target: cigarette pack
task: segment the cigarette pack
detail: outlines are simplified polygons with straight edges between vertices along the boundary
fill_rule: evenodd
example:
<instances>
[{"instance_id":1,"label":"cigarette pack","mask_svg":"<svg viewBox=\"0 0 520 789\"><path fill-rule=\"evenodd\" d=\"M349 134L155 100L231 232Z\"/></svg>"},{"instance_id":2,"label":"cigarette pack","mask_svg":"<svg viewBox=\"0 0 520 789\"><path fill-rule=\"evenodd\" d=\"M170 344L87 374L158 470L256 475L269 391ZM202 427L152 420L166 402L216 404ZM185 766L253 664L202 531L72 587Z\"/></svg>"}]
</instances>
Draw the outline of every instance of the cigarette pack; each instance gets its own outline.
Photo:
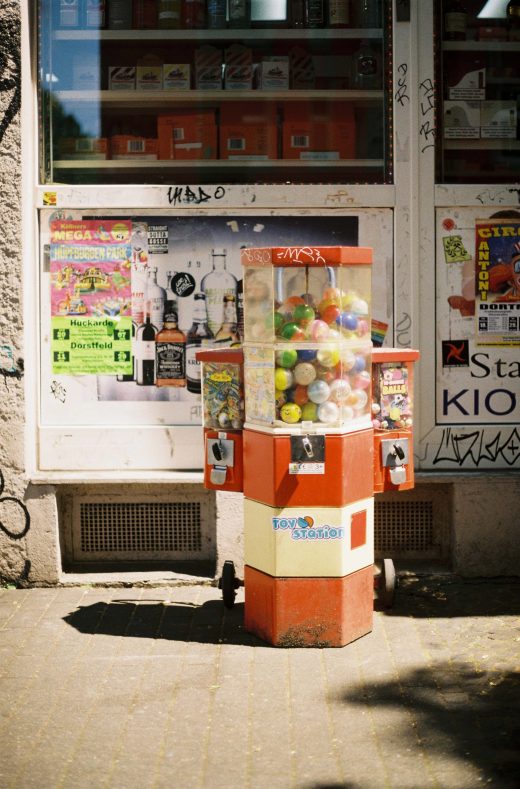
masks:
<instances>
[{"instance_id":1,"label":"cigarette pack","mask_svg":"<svg viewBox=\"0 0 520 789\"><path fill-rule=\"evenodd\" d=\"M217 128L215 120L215 112L211 110L187 111L172 113L165 115L160 115L158 119L158 151L159 159L193 160L202 159L217 159Z\"/></svg>"},{"instance_id":2,"label":"cigarette pack","mask_svg":"<svg viewBox=\"0 0 520 789\"><path fill-rule=\"evenodd\" d=\"M354 110L350 104L333 105L308 102L302 103L286 104L283 125L283 159L320 160L350 159L355 157L355 146L356 142Z\"/></svg>"},{"instance_id":3,"label":"cigarette pack","mask_svg":"<svg viewBox=\"0 0 520 789\"><path fill-rule=\"evenodd\" d=\"M196 49L195 56L195 77L196 89L201 90L217 90L222 88L222 55L220 50L210 45L204 45Z\"/></svg>"},{"instance_id":4,"label":"cigarette pack","mask_svg":"<svg viewBox=\"0 0 520 789\"><path fill-rule=\"evenodd\" d=\"M133 66L113 66L109 68L109 76L108 80L109 90L135 90L136 84L136 68Z\"/></svg>"},{"instance_id":5,"label":"cigarette pack","mask_svg":"<svg viewBox=\"0 0 520 789\"><path fill-rule=\"evenodd\" d=\"M261 104L251 105L239 103L231 103L222 106L220 116L220 159L263 160L278 159L277 140L277 116L276 109L271 105L265 106Z\"/></svg>"}]
</instances>

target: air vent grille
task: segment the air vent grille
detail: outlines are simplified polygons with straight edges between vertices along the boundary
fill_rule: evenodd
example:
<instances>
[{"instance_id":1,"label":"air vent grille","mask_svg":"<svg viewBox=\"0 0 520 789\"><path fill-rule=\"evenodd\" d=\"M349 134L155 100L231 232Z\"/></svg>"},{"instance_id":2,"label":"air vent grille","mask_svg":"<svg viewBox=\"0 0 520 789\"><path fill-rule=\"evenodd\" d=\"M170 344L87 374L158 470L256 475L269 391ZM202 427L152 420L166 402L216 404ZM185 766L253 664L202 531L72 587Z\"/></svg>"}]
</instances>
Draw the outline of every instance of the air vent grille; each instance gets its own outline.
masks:
<instances>
[{"instance_id":1,"label":"air vent grille","mask_svg":"<svg viewBox=\"0 0 520 789\"><path fill-rule=\"evenodd\" d=\"M376 501L375 512L375 551L391 554L405 553L430 554L437 549L434 538L433 501Z\"/></svg>"}]
</instances>

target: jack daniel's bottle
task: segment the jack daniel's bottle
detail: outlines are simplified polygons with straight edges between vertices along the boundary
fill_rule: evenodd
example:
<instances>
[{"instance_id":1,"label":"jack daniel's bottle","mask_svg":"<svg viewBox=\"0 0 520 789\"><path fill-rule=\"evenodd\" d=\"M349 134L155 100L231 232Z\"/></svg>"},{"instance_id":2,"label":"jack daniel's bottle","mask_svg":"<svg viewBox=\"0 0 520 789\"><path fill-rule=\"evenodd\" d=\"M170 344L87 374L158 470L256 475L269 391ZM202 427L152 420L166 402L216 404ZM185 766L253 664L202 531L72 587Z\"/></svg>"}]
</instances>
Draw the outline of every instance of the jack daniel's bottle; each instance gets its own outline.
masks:
<instances>
[{"instance_id":1,"label":"jack daniel's bottle","mask_svg":"<svg viewBox=\"0 0 520 789\"><path fill-rule=\"evenodd\" d=\"M158 387L166 386L177 387L184 387L186 383L186 336L178 327L178 318L177 301L167 300L165 304L163 328L157 334L155 339L156 383Z\"/></svg>"}]
</instances>

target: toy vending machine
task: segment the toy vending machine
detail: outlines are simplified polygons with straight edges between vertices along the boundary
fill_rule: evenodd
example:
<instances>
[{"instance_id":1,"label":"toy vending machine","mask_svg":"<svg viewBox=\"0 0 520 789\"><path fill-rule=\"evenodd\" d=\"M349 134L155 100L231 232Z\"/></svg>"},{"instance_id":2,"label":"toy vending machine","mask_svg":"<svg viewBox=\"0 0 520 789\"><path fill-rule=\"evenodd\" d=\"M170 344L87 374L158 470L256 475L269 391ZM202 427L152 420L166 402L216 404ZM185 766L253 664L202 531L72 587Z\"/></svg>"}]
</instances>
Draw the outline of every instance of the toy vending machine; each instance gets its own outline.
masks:
<instances>
[{"instance_id":1,"label":"toy vending machine","mask_svg":"<svg viewBox=\"0 0 520 789\"><path fill-rule=\"evenodd\" d=\"M372 630L374 576L373 519L373 432L371 410L371 249L355 247L296 248L298 247L243 249L244 285L244 348L245 422L244 427L245 629L276 645L342 646Z\"/></svg>"},{"instance_id":2,"label":"toy vending machine","mask_svg":"<svg viewBox=\"0 0 520 789\"><path fill-rule=\"evenodd\" d=\"M413 385L414 363L419 357L419 351L410 349L398 349L374 348L372 359L372 407L374 434L374 492L379 493L385 491L410 489L414 487L413 434Z\"/></svg>"},{"instance_id":3,"label":"toy vending machine","mask_svg":"<svg viewBox=\"0 0 520 789\"><path fill-rule=\"evenodd\" d=\"M196 358L201 364L205 460L204 465L204 486L209 489L241 492L243 488L243 461L242 430L244 418L243 353L241 349L226 348L228 349L208 349L197 351Z\"/></svg>"}]
</instances>

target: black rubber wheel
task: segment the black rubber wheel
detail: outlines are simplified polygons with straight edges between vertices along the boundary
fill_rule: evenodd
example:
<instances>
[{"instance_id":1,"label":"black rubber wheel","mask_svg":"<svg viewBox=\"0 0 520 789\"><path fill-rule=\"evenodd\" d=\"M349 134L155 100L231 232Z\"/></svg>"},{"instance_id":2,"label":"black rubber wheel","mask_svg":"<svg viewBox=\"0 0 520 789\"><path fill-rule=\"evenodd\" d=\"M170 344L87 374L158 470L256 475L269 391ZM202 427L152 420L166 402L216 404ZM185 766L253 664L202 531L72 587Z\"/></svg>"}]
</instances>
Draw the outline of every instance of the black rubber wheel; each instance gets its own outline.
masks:
<instances>
[{"instance_id":1,"label":"black rubber wheel","mask_svg":"<svg viewBox=\"0 0 520 789\"><path fill-rule=\"evenodd\" d=\"M221 588L224 606L231 609L234 605L236 594L237 583L236 582L234 563L230 560L226 560L223 566L219 586Z\"/></svg>"},{"instance_id":2,"label":"black rubber wheel","mask_svg":"<svg viewBox=\"0 0 520 789\"><path fill-rule=\"evenodd\" d=\"M393 605L395 597L396 583L396 576L395 567L392 559L387 558L383 560L379 579L378 592L378 598L386 608L391 608Z\"/></svg>"}]
</instances>

